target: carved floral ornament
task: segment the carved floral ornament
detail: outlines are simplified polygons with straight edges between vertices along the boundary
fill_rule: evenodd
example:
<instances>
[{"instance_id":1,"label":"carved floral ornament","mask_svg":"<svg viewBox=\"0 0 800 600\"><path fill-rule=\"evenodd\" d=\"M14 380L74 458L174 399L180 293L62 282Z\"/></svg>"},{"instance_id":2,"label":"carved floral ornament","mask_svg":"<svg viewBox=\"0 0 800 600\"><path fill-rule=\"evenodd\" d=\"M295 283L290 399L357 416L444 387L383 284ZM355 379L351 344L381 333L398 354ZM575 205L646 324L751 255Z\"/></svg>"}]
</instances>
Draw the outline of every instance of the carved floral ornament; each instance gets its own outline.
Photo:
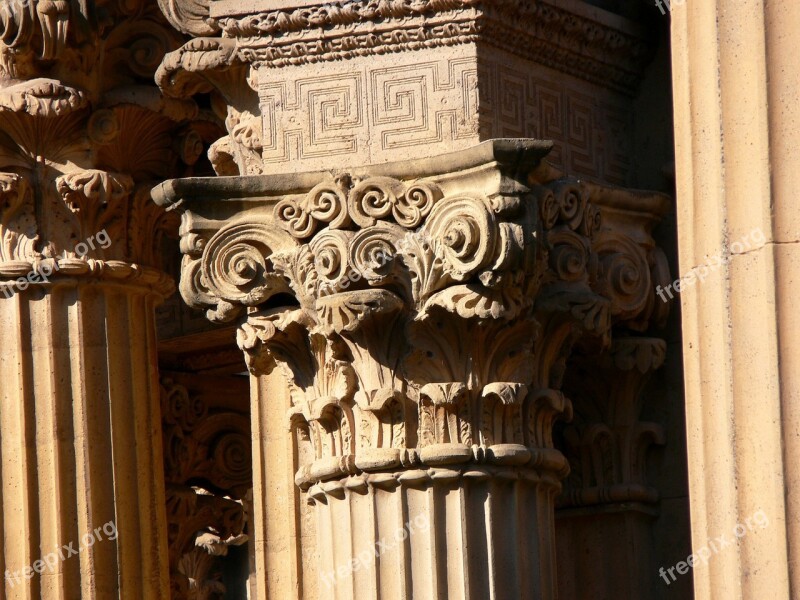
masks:
<instances>
[{"instance_id":1,"label":"carved floral ornament","mask_svg":"<svg viewBox=\"0 0 800 600\"><path fill-rule=\"evenodd\" d=\"M542 160L550 144L535 141L499 140L439 159L372 167L361 173L325 173L255 178L217 178L166 182L154 190L155 201L183 212L181 294L190 305L205 308L211 320L241 322L238 339L254 375L281 369L292 391L291 424L305 457L296 481L303 487L342 479L395 468L388 478L430 478L432 468L478 463L487 468L528 465L528 473L564 476L567 462L551 445L552 420L570 413L570 401L559 391L567 357L576 340L590 337L600 347L609 345L614 325L640 329L666 316L654 298L654 285L665 277L663 257L650 238L650 228L668 206L665 196L608 189L558 177ZM605 214L613 221L624 210L624 226L605 229Z\"/></svg>"},{"instance_id":2,"label":"carved floral ornament","mask_svg":"<svg viewBox=\"0 0 800 600\"><path fill-rule=\"evenodd\" d=\"M221 581L221 565L213 557L227 554L228 547L244 544L247 540L246 526L247 520L243 501L252 484L250 421L246 412L231 406L230 395L241 395L242 391L229 381L213 383L207 380L193 381L203 392L188 388L171 377L185 377L178 374L162 377L160 389L164 450L168 531L172 598L191 598L204 596L199 593L204 589L224 594L225 588Z\"/></svg>"}]
</instances>

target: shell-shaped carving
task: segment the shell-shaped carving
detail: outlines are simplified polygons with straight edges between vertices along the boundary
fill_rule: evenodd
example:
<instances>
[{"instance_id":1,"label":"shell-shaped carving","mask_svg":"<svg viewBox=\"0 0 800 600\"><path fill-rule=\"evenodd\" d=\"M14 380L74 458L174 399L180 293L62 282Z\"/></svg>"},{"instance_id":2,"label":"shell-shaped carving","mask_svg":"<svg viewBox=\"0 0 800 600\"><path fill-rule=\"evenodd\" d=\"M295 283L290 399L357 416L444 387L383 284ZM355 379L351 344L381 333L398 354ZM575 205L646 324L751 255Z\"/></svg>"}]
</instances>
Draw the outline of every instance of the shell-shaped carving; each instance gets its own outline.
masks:
<instances>
[{"instance_id":1,"label":"shell-shaped carving","mask_svg":"<svg viewBox=\"0 0 800 600\"><path fill-rule=\"evenodd\" d=\"M390 291L382 290L367 290L343 293L333 297L320 298L317 302L317 309L320 319L324 324L327 330L339 333L354 331L376 315L383 315L393 313L402 309L403 303L401 299Z\"/></svg>"},{"instance_id":2,"label":"shell-shaped carving","mask_svg":"<svg viewBox=\"0 0 800 600\"><path fill-rule=\"evenodd\" d=\"M198 36L206 36L215 34L219 29L215 22L209 17L210 9L210 0L158 0L159 7L171 25L183 33Z\"/></svg>"}]
</instances>

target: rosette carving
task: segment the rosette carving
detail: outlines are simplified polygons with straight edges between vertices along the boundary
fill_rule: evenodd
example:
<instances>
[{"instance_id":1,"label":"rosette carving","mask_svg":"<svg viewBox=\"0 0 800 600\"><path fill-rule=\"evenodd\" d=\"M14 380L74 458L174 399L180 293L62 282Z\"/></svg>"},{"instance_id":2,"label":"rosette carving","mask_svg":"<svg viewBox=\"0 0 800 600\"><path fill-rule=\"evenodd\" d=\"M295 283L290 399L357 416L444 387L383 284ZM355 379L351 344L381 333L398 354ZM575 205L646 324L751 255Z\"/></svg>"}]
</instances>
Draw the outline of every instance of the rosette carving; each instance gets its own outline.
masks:
<instances>
[{"instance_id":1,"label":"rosette carving","mask_svg":"<svg viewBox=\"0 0 800 600\"><path fill-rule=\"evenodd\" d=\"M334 184L324 183L317 186L304 196L288 198L279 202L275 209L275 220L296 238L303 240L312 236L317 230L326 225L332 229L343 229L354 223L358 227L364 228L372 226L381 221L394 222L407 229L413 229L422 224L442 195L441 190L431 182L420 182L410 185L396 179L385 177L374 177L355 182L352 177L341 177Z\"/></svg>"},{"instance_id":2,"label":"rosette carving","mask_svg":"<svg viewBox=\"0 0 800 600\"><path fill-rule=\"evenodd\" d=\"M349 217L345 192L337 186L322 184L315 188L303 198L298 200L292 199L283 200L275 208L276 219L290 234L299 239L305 239L311 236L324 224L328 225L331 229L340 229L349 222Z\"/></svg>"},{"instance_id":3,"label":"rosette carving","mask_svg":"<svg viewBox=\"0 0 800 600\"><path fill-rule=\"evenodd\" d=\"M434 205L441 197L441 190L429 183L420 183L409 187L397 180L389 178L371 178L354 186L349 195L349 206L350 214L354 222L361 227L370 227L378 221L392 219L404 228L416 229L430 213Z\"/></svg>"}]
</instances>

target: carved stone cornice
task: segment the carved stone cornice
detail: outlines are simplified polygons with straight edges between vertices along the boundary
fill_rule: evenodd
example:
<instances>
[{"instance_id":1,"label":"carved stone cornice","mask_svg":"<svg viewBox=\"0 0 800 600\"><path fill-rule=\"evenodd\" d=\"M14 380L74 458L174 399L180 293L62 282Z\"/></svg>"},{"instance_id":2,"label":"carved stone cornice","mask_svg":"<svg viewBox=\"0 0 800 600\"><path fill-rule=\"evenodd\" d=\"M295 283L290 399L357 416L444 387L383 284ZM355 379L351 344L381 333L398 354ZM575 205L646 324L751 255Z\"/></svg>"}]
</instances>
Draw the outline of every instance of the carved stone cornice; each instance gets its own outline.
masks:
<instances>
[{"instance_id":1,"label":"carved stone cornice","mask_svg":"<svg viewBox=\"0 0 800 600\"><path fill-rule=\"evenodd\" d=\"M268 67L315 63L429 47L436 47L480 41L601 85L627 91L635 89L652 51L642 31L630 22L572 2L567 8L558 2L507 0L391 0L384 2L343 1L274 9L263 3L173 1L167 14L174 15L181 6L187 14L177 25L182 30L203 30L207 36L220 30L228 37L237 40L237 55L240 60Z\"/></svg>"},{"instance_id":2,"label":"carved stone cornice","mask_svg":"<svg viewBox=\"0 0 800 600\"><path fill-rule=\"evenodd\" d=\"M630 165L617 149L627 145L630 96L635 92L652 52L638 26L580 2L451 0L316 3L312 2L285 3L172 0L161 5L179 30L206 32L166 55L155 77L161 90L172 98L187 98L199 93L211 93L217 114L224 120L229 134L212 145L208 155L218 175L244 175L321 170L331 158L348 167L404 160L412 147L423 157L471 147L490 138L546 136L571 149L570 172L608 181L624 182ZM563 83L552 84L552 69L566 75ZM582 115L572 122L566 118L566 106Z\"/></svg>"},{"instance_id":3,"label":"carved stone cornice","mask_svg":"<svg viewBox=\"0 0 800 600\"><path fill-rule=\"evenodd\" d=\"M577 181L554 177L542 162L550 144L528 140L496 140L466 151L432 159L335 172L263 177L175 180L154 189L155 200L183 211L181 292L189 305L206 309L211 320L240 321L239 343L256 375L278 368L288 377L292 399L291 418L296 437L310 448L311 460L301 466L297 481L302 486L390 469L420 471L447 465L518 466L564 474L566 463L552 447L552 420L570 413L570 401L560 392L565 362L574 343L584 336L608 345L613 324L652 319L653 275L648 255L653 249L645 214L666 209L666 197L589 186ZM641 214L629 213L631 224L612 232L621 242L613 252L605 246L611 234L603 226L604 210L635 198Z\"/></svg>"},{"instance_id":4,"label":"carved stone cornice","mask_svg":"<svg viewBox=\"0 0 800 600\"><path fill-rule=\"evenodd\" d=\"M32 2L13 0L3 4L0 35L0 279L23 277L35 271L51 279L89 278L140 284L164 294L171 288L168 278L159 271L161 236L178 224L149 202L149 189L155 181L185 173L185 167L197 161L203 148L199 135L187 121L199 113L194 101L164 97L152 83L153 74L163 55L183 42L151 2L75 3L58 0ZM109 244L97 242L96 235L102 232Z\"/></svg>"}]
</instances>

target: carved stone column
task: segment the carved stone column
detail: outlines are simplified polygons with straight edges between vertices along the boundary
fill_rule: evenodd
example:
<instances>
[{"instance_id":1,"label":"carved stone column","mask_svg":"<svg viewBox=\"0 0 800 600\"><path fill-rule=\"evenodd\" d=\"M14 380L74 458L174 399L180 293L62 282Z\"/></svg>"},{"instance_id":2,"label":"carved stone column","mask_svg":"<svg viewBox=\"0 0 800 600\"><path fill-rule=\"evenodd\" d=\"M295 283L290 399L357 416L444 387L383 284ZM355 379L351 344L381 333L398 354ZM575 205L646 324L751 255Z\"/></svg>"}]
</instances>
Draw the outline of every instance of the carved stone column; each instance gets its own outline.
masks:
<instances>
[{"instance_id":1,"label":"carved stone column","mask_svg":"<svg viewBox=\"0 0 800 600\"><path fill-rule=\"evenodd\" d=\"M227 586L220 557L228 555L230 549L248 543L245 499L252 486L249 404L249 386L246 378L200 375L161 371L161 404L163 424L167 514L171 579L171 599L196 598L215 598L220 595L237 593Z\"/></svg>"},{"instance_id":2,"label":"carved stone column","mask_svg":"<svg viewBox=\"0 0 800 600\"><path fill-rule=\"evenodd\" d=\"M667 442L663 425L642 419L643 410L657 400L643 391L652 374L664 364L666 341L645 335L651 328L663 327L671 305L652 295L652 291L626 284L632 274L651 268L654 286L669 280L669 269L663 251L655 245L651 230L670 208L666 202L653 196L647 203L618 191L614 193L595 193L595 201L601 208L603 223L592 245L601 254L599 272L620 284L614 304L614 338L609 347L600 349L590 340L582 340L568 361L562 390L574 403L573 421L560 425L555 445L565 453L571 468L561 496L557 499L556 530L558 545L559 590L561 599L611 597L620 600L655 597L660 580L654 580L650 559L652 522L659 514L659 491L646 480L650 450Z\"/></svg>"},{"instance_id":3,"label":"carved stone column","mask_svg":"<svg viewBox=\"0 0 800 600\"><path fill-rule=\"evenodd\" d=\"M575 404L573 421L563 428L556 446L563 448L571 469L564 491L557 501L557 525L559 581L560 598L586 598L592 595L625 599L649 598L655 595L654 586L664 582L654 580L650 559L652 522L659 514L659 493L647 480L648 453L655 446L663 446L666 441L663 425L642 420L641 415L645 403L653 399L643 395L643 389L651 374L663 364L667 347L663 340L644 337L618 337L608 351L599 356L577 353L569 362L564 389ZM599 544L598 539L614 539L615 544Z\"/></svg>"},{"instance_id":4,"label":"carved stone column","mask_svg":"<svg viewBox=\"0 0 800 600\"><path fill-rule=\"evenodd\" d=\"M154 307L175 286L156 266L160 239L169 219L148 201L151 182L181 173L179 157L189 164L199 157L198 137L180 124L196 112L193 102L165 99L152 84L152 74L162 55L181 41L149 2L4 1L0 21L0 338L4 342L0 360L0 502L0 571L5 573L2 597L10 599L119 598L168 598L169 590Z\"/></svg>"},{"instance_id":5,"label":"carved stone column","mask_svg":"<svg viewBox=\"0 0 800 600\"><path fill-rule=\"evenodd\" d=\"M569 178L542 161L545 154L571 174L625 184L630 97L648 57L648 47L637 27L579 3L462 0L362 2L162 0L160 6L174 27L195 37L163 60L156 77L164 93L177 98L207 95L229 132L208 153L219 178L174 180L155 188L155 200L182 211L182 297L214 320L236 322L253 377L256 518L285 516L285 527L256 523L257 587L267 598L555 598L553 509L568 462L552 443L552 421L570 415L571 404L560 390L567 360L578 339L599 351L611 344L613 323L646 325L661 313L653 289L665 272L652 256L649 229L668 204L663 196L625 191ZM278 439L274 421L288 409L293 447ZM287 490L285 471L292 466L301 494L271 499ZM277 391L277 373L285 377L289 398ZM298 504L312 503L312 519ZM555 138L554 142L503 138ZM604 217L611 233L600 234Z\"/></svg>"},{"instance_id":6,"label":"carved stone column","mask_svg":"<svg viewBox=\"0 0 800 600\"><path fill-rule=\"evenodd\" d=\"M157 187L153 194L159 204L176 206L183 212L182 245L185 256L181 287L185 299L217 320L241 319L239 342L256 377L281 370L290 388L292 406L289 412L299 466L295 480L315 507L321 594L342 598L555 598L553 508L568 463L552 444L552 421L571 412L570 402L560 391L565 362L575 341L587 336L601 347L609 341L612 320L650 318L654 309L651 268L633 240L628 251L594 246L604 202L663 205L663 197L619 191L558 178L541 162L550 145L542 142L500 140L432 159L321 173L261 177L176 180Z\"/></svg>"}]
</instances>

